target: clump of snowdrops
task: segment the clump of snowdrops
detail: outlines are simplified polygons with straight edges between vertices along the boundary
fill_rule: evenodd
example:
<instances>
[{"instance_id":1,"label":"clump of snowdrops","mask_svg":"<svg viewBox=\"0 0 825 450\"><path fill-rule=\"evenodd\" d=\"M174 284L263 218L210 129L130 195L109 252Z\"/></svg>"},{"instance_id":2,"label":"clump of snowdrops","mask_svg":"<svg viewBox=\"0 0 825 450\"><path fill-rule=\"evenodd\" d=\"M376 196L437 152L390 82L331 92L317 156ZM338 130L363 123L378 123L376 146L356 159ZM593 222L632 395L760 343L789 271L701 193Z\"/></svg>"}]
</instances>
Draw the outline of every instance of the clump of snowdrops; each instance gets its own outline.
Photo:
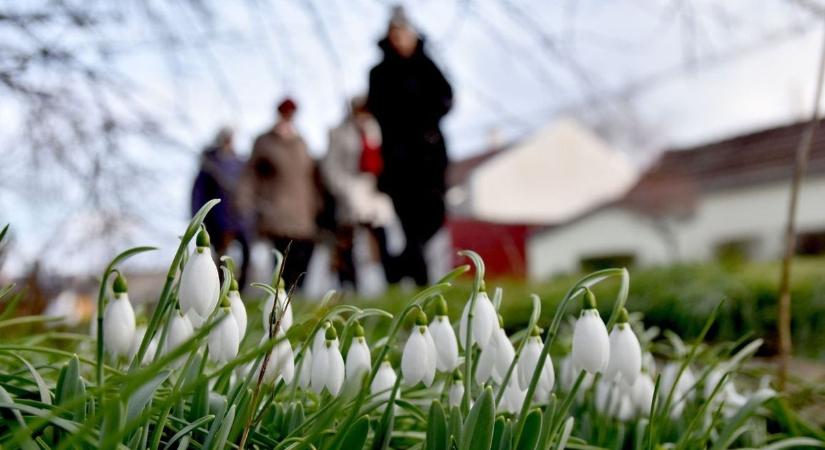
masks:
<instances>
[{"instance_id":1,"label":"clump of snowdrops","mask_svg":"<svg viewBox=\"0 0 825 450\"><path fill-rule=\"evenodd\" d=\"M446 302L452 280L471 269L469 265L458 267L434 285L415 294L399 314L341 303L330 292L312 314L293 318L292 295L275 271L271 284L252 284L264 295L262 321L249 320L256 308L242 299L231 259L223 257L219 268L211 255L209 237L200 224L215 200L196 214L183 236L154 309L145 326L138 325L125 278L117 268L127 259L153 248L137 247L118 255L102 274L94 339L61 332L7 339L0 343L0 414L0 445L4 448L129 448L133 449L240 448L293 449L423 448L432 449L696 448L822 446L817 430L803 428L764 381L745 390L736 385L741 364L758 349L761 340L709 346L701 342L713 320L712 315L696 342L686 345L674 334L658 341L656 329L645 329L625 304L630 278L626 269L603 270L584 277L571 287L546 324L536 296L528 326L508 334L498 310L505 297L499 289L490 297L485 287L483 261L472 251L461 252L475 265L474 289L455 323ZM0 320L0 328L47 321L41 316L11 317L9 312L20 299L9 287L0 293L8 305ZM615 299L597 299L589 288L613 277L621 281ZM607 321L597 310L598 303L612 304Z\"/></svg>"}]
</instances>

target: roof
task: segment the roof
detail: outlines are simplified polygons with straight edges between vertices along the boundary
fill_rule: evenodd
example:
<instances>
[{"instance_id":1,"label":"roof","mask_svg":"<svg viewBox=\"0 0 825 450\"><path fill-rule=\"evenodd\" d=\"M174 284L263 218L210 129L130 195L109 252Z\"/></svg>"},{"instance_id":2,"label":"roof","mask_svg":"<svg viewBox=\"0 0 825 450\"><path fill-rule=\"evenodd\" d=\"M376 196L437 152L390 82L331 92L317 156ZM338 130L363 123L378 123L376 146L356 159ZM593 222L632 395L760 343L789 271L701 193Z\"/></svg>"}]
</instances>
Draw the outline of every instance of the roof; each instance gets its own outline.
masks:
<instances>
[{"instance_id":1,"label":"roof","mask_svg":"<svg viewBox=\"0 0 825 450\"><path fill-rule=\"evenodd\" d=\"M451 189L448 195L452 214L498 223L545 225L562 222L601 203L612 201L622 196L636 179L636 171L623 155L611 148L590 130L572 119L561 116L513 145L489 151L468 159L452 164L448 173L448 185L460 189Z\"/></svg>"},{"instance_id":2,"label":"roof","mask_svg":"<svg viewBox=\"0 0 825 450\"><path fill-rule=\"evenodd\" d=\"M680 209L691 210L699 194L705 192L741 187L790 179L796 159L796 152L807 122L800 122L759 131L695 147L667 151L647 170L619 203L650 213L665 212L676 212ZM825 120L820 120L816 125L807 173L825 173Z\"/></svg>"}]
</instances>

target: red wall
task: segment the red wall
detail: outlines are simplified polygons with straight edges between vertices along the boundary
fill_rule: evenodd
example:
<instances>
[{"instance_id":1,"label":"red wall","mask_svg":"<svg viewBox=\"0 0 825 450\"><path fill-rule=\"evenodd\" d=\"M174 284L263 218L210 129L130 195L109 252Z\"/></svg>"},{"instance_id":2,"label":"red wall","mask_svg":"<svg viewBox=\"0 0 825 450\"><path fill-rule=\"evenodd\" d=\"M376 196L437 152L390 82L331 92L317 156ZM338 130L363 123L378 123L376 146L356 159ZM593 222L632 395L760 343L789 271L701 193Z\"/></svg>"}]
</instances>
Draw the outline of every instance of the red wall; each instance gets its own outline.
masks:
<instances>
[{"instance_id":1,"label":"red wall","mask_svg":"<svg viewBox=\"0 0 825 450\"><path fill-rule=\"evenodd\" d=\"M487 276L494 277L508 276L513 277L524 277L526 273L525 240L530 226L518 224L499 224L452 217L448 218L447 225L450 232L453 246L456 251L464 249L474 250L484 259ZM463 257L457 256L456 263L466 263Z\"/></svg>"}]
</instances>

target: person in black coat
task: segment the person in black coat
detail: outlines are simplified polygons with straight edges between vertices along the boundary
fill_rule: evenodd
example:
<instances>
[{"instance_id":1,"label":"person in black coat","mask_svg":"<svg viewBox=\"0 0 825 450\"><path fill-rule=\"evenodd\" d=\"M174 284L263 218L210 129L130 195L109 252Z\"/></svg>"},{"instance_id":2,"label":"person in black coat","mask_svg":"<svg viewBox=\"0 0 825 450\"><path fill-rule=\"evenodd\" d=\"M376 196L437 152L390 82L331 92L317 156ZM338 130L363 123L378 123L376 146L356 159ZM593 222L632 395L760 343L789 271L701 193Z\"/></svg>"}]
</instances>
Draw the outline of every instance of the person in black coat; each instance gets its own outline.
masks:
<instances>
[{"instance_id":1,"label":"person in black coat","mask_svg":"<svg viewBox=\"0 0 825 450\"><path fill-rule=\"evenodd\" d=\"M394 283L405 277L411 277L420 287L427 284L427 268L424 256L424 246L444 223L445 215L444 197L446 189L445 175L448 161L446 147L440 128L440 120L451 109L453 98L451 86L424 50L424 40L419 37L399 6L393 11L386 38L378 43L384 54L383 60L370 71L368 107L379 123L383 138L382 150L383 170L378 179L378 188L390 195L406 236L406 247L395 263L393 273L388 274L388 279Z\"/></svg>"}]
</instances>

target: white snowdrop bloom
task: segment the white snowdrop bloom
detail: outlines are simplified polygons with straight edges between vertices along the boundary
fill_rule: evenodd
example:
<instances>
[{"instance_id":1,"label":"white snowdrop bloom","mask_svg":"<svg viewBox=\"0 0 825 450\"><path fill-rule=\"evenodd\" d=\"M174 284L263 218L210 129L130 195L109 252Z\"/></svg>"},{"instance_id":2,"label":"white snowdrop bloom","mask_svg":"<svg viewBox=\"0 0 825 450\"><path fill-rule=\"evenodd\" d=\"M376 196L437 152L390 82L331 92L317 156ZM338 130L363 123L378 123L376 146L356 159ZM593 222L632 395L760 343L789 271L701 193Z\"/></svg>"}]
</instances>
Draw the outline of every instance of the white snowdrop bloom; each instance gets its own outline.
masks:
<instances>
[{"instance_id":1,"label":"white snowdrop bloom","mask_svg":"<svg viewBox=\"0 0 825 450\"><path fill-rule=\"evenodd\" d=\"M637 377L635 382L632 386L630 395L633 404L638 414L642 416L647 416L649 415L655 389L655 384L651 377L648 373L644 372Z\"/></svg>"},{"instance_id":2,"label":"white snowdrop bloom","mask_svg":"<svg viewBox=\"0 0 825 450\"><path fill-rule=\"evenodd\" d=\"M476 381L480 384L484 384L492 377L496 383L501 383L515 356L515 351L503 328L497 328L493 333L488 346L481 351L477 367L476 376Z\"/></svg>"},{"instance_id":3,"label":"white snowdrop bloom","mask_svg":"<svg viewBox=\"0 0 825 450\"><path fill-rule=\"evenodd\" d=\"M385 401L389 399L393 387L397 380L397 376L389 361L383 361L380 366L371 384L370 389L371 394L375 396L376 400L381 400Z\"/></svg>"},{"instance_id":4,"label":"white snowdrop bloom","mask_svg":"<svg viewBox=\"0 0 825 450\"><path fill-rule=\"evenodd\" d=\"M539 357L543 347L543 344L539 336L539 331L538 327L534 327L522 351L518 364L518 382L521 389L526 390L530 385L533 375L537 368ZM552 362L549 353L545 360L539 380L538 386L546 392L551 392L555 381L555 375Z\"/></svg>"},{"instance_id":5,"label":"white snowdrop bloom","mask_svg":"<svg viewBox=\"0 0 825 450\"><path fill-rule=\"evenodd\" d=\"M626 392L626 389L619 389L619 393L620 397L618 401L618 405L615 417L619 420L625 422L631 421L635 416L635 410L634 405L631 399L629 392Z\"/></svg>"},{"instance_id":6,"label":"white snowdrop bloom","mask_svg":"<svg viewBox=\"0 0 825 450\"><path fill-rule=\"evenodd\" d=\"M310 388L317 393L321 393L325 387L332 396L338 396L345 378L345 364L339 348L339 344L336 331L333 326L329 326L326 330L325 335L325 340L313 354L312 359L312 366L310 380Z\"/></svg>"},{"instance_id":7,"label":"white snowdrop bloom","mask_svg":"<svg viewBox=\"0 0 825 450\"><path fill-rule=\"evenodd\" d=\"M220 293L220 285L217 268L213 259L209 245L209 236L205 230L200 230L196 240L196 248L191 255L182 272L180 280L179 296L181 308L185 311L192 310L200 316L204 318L208 317L216 307Z\"/></svg>"},{"instance_id":8,"label":"white snowdrop bloom","mask_svg":"<svg viewBox=\"0 0 825 450\"><path fill-rule=\"evenodd\" d=\"M497 313L485 290L482 289L477 295L474 307L472 326L472 338L473 342L478 344L483 350L488 345L494 329L498 327ZM465 305L459 324L459 340L463 348L467 348L466 341L466 336L470 305L469 300Z\"/></svg>"},{"instance_id":9,"label":"white snowdrop bloom","mask_svg":"<svg viewBox=\"0 0 825 450\"><path fill-rule=\"evenodd\" d=\"M136 327L135 322L135 314L128 297L127 286L125 279L118 273L113 285L114 298L109 301L104 311L103 320L103 339L105 348L112 354L116 356L128 356L132 345Z\"/></svg>"},{"instance_id":10,"label":"white snowdrop bloom","mask_svg":"<svg viewBox=\"0 0 825 450\"><path fill-rule=\"evenodd\" d=\"M642 357L641 348L639 342L628 321L628 315L626 310L622 309L618 321L609 335L609 361L606 369L604 375L606 379L616 379L618 376L623 381L632 386L641 371Z\"/></svg>"},{"instance_id":11,"label":"white snowdrop bloom","mask_svg":"<svg viewBox=\"0 0 825 450\"><path fill-rule=\"evenodd\" d=\"M289 340L285 338L282 331L276 339L281 339L271 351L269 361L264 374L264 381L268 383L273 383L282 378L287 385L292 382L294 375L294 354ZM262 344L266 343L269 336L265 335L262 340Z\"/></svg>"},{"instance_id":12,"label":"white snowdrop bloom","mask_svg":"<svg viewBox=\"0 0 825 450\"><path fill-rule=\"evenodd\" d=\"M194 333L193 327L187 315L183 315L180 310L176 310L172 315L170 320L169 329L167 333L165 342L163 346L163 353L167 353L172 350L178 347L191 338Z\"/></svg>"},{"instance_id":13,"label":"white snowdrop bloom","mask_svg":"<svg viewBox=\"0 0 825 450\"><path fill-rule=\"evenodd\" d=\"M325 321L320 329L316 333L313 337L312 348L313 353L317 353L323 346L326 340L326 330L332 326L330 321Z\"/></svg>"},{"instance_id":14,"label":"white snowdrop bloom","mask_svg":"<svg viewBox=\"0 0 825 450\"><path fill-rule=\"evenodd\" d=\"M228 299L224 298L222 302L221 313L218 319L218 324L210 330L208 337L209 357L211 361L221 364L232 361L237 355L240 341L237 323L232 314Z\"/></svg>"},{"instance_id":15,"label":"white snowdrop bloom","mask_svg":"<svg viewBox=\"0 0 825 450\"><path fill-rule=\"evenodd\" d=\"M419 310L415 326L411 332L403 350L401 364L401 370L404 382L411 386L421 382L428 387L432 384L435 375L436 367L436 348L427 326L427 318L423 311Z\"/></svg>"},{"instance_id":16,"label":"white snowdrop bloom","mask_svg":"<svg viewBox=\"0 0 825 450\"><path fill-rule=\"evenodd\" d=\"M244 304L239 292L237 283L233 278L228 296L233 316L236 321L239 333L240 340L242 341L245 335L247 328L247 312Z\"/></svg>"},{"instance_id":17,"label":"white snowdrop bloom","mask_svg":"<svg viewBox=\"0 0 825 450\"><path fill-rule=\"evenodd\" d=\"M675 386L673 399L674 403L678 399L684 397L691 399L695 398L695 378L690 367L686 367L684 371ZM666 365L661 375L660 385L663 398L665 398L673 387L676 378L678 374L681 363L675 362L671 362Z\"/></svg>"},{"instance_id":18,"label":"white snowdrop bloom","mask_svg":"<svg viewBox=\"0 0 825 450\"><path fill-rule=\"evenodd\" d=\"M278 290L277 303L278 309L275 314L284 314L280 321L279 329L286 331L288 331L293 323L293 314L291 304L286 305L287 295L282 282ZM264 330L269 331L272 311L276 303L275 298L276 297L270 294L265 303L262 318ZM322 343L323 341L323 333L322 335Z\"/></svg>"},{"instance_id":19,"label":"white snowdrop bloom","mask_svg":"<svg viewBox=\"0 0 825 450\"><path fill-rule=\"evenodd\" d=\"M363 328L358 322L354 326L354 336L346 356L346 381L360 382L363 374L369 372L372 364L370 350L365 338Z\"/></svg>"},{"instance_id":20,"label":"white snowdrop bloom","mask_svg":"<svg viewBox=\"0 0 825 450\"><path fill-rule=\"evenodd\" d=\"M437 355L436 365L438 370L444 372L450 372L458 366L458 346L455 332L449 321L446 301L440 295L436 304L436 314L433 320L429 325L429 330L435 344Z\"/></svg>"},{"instance_id":21,"label":"white snowdrop bloom","mask_svg":"<svg viewBox=\"0 0 825 450\"><path fill-rule=\"evenodd\" d=\"M147 332L146 326L140 325L142 326L138 326L134 334L133 341L129 353L129 359L133 359L138 352L141 344L145 336L146 330ZM150 363L155 357L158 347L158 339L156 335L149 343L141 363L143 365Z\"/></svg>"},{"instance_id":22,"label":"white snowdrop bloom","mask_svg":"<svg viewBox=\"0 0 825 450\"><path fill-rule=\"evenodd\" d=\"M595 307L595 298L590 290L586 290L584 297L584 306L579 317L575 323L572 347L572 360L574 369L583 369L590 373L603 372L607 366L609 360L610 346L606 327Z\"/></svg>"},{"instance_id":23,"label":"white snowdrop bloom","mask_svg":"<svg viewBox=\"0 0 825 450\"><path fill-rule=\"evenodd\" d=\"M603 414L612 417L618 417L622 401L623 394L619 383L613 380L609 380L601 378L596 386L595 393L595 405L597 410Z\"/></svg>"},{"instance_id":24,"label":"white snowdrop bloom","mask_svg":"<svg viewBox=\"0 0 825 450\"><path fill-rule=\"evenodd\" d=\"M449 406L453 407L457 407L461 404L465 391L460 372L454 372L453 377L453 381L448 393L448 398Z\"/></svg>"},{"instance_id":25,"label":"white snowdrop bloom","mask_svg":"<svg viewBox=\"0 0 825 450\"><path fill-rule=\"evenodd\" d=\"M501 412L507 412L512 414L516 414L520 411L526 396L526 390L520 389L518 380L517 382L512 376L506 387L498 409Z\"/></svg>"}]
</instances>

